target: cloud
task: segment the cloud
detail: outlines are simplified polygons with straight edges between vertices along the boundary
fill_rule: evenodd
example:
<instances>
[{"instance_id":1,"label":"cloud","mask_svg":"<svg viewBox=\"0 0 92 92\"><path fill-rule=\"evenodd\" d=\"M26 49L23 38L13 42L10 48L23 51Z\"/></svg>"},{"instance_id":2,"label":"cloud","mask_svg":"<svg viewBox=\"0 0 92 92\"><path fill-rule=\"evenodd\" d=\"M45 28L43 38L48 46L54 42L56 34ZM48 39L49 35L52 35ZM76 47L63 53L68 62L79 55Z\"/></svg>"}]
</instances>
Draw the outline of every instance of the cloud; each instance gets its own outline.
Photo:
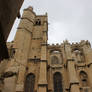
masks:
<instances>
[{"instance_id":1,"label":"cloud","mask_svg":"<svg viewBox=\"0 0 92 92\"><path fill-rule=\"evenodd\" d=\"M22 13L24 8L26 8L30 5L34 7L34 11L38 14L45 14L45 12L48 12L49 26L49 41L47 42L51 43L54 43L59 42L60 44L63 40L67 39L71 41L69 42L73 42L83 40L87 40L91 41L92 39L92 35L91 37L92 31L92 0L25 0L25 1L22 7L21 12ZM16 22L12 30L16 30ZM9 39L13 38L12 37L12 34L11 37Z\"/></svg>"}]
</instances>

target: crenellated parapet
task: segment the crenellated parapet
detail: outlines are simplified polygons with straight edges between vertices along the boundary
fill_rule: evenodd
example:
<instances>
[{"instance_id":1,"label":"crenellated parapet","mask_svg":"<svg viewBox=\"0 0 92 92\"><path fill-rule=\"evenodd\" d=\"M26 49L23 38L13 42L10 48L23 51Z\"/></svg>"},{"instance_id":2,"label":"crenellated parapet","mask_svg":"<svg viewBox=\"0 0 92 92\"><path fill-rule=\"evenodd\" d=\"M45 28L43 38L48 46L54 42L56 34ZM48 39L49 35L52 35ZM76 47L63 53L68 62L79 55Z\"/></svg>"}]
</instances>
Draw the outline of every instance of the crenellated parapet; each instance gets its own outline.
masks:
<instances>
[{"instance_id":1,"label":"crenellated parapet","mask_svg":"<svg viewBox=\"0 0 92 92\"><path fill-rule=\"evenodd\" d=\"M48 44L48 49L51 49L49 48L54 49L60 49L61 45L59 44L50 44L52 45Z\"/></svg>"},{"instance_id":2,"label":"crenellated parapet","mask_svg":"<svg viewBox=\"0 0 92 92\"><path fill-rule=\"evenodd\" d=\"M84 41L86 40L82 40L80 43L80 46L84 47L83 46L91 47L91 45L89 41L88 40Z\"/></svg>"}]
</instances>

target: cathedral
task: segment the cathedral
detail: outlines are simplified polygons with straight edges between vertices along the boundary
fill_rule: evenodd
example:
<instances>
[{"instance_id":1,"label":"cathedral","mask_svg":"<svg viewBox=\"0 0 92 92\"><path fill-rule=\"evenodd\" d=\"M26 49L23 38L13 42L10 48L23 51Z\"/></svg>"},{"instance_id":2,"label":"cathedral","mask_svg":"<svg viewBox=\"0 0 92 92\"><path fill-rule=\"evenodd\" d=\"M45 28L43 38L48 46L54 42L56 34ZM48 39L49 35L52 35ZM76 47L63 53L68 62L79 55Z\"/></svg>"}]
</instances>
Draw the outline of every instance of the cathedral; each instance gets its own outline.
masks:
<instances>
[{"instance_id":1,"label":"cathedral","mask_svg":"<svg viewBox=\"0 0 92 92\"><path fill-rule=\"evenodd\" d=\"M21 19L19 26L18 26L16 35L14 41L10 42L7 42L7 46L9 55L9 59L5 59L0 62L0 92L92 92L92 49L90 44L89 41L85 41L83 40L78 43L70 43L66 40L61 44L52 45L48 44L48 18L47 13L44 15L38 15L34 12L32 7L27 7L29 8L25 9Z\"/></svg>"}]
</instances>

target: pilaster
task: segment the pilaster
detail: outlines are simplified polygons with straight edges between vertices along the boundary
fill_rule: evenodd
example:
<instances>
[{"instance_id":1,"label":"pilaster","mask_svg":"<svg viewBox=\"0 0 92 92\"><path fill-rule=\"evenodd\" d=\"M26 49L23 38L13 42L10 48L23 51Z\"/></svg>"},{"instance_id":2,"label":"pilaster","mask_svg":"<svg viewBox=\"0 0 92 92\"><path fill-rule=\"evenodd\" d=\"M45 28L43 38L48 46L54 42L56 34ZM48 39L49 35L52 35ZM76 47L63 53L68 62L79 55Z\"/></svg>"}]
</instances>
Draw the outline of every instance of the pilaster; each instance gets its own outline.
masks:
<instances>
[{"instance_id":1,"label":"pilaster","mask_svg":"<svg viewBox=\"0 0 92 92\"><path fill-rule=\"evenodd\" d=\"M42 44L41 49L41 56L40 69L39 77L38 88L38 92L47 92L47 58L46 54L47 50L46 52L47 48L46 44Z\"/></svg>"},{"instance_id":2,"label":"pilaster","mask_svg":"<svg viewBox=\"0 0 92 92\"><path fill-rule=\"evenodd\" d=\"M68 73L69 79L70 92L80 92L79 89L79 83L76 72L75 67L75 62L73 58L72 59L71 46L66 40L65 44L65 48L66 60L67 60L66 63ZM75 89L76 89L76 90L75 91Z\"/></svg>"}]
</instances>

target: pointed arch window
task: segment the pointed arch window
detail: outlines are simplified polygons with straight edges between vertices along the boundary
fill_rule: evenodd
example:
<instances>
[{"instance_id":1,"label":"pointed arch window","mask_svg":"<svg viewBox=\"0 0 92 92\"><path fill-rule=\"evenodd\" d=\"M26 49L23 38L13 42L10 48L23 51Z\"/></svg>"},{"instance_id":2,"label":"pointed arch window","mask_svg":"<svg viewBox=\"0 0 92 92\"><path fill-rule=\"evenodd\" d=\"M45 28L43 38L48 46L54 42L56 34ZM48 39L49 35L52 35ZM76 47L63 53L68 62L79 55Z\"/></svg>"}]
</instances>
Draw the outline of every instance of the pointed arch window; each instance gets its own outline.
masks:
<instances>
[{"instance_id":1,"label":"pointed arch window","mask_svg":"<svg viewBox=\"0 0 92 92\"><path fill-rule=\"evenodd\" d=\"M62 77L60 73L58 72L56 72L53 77L54 87L54 92L63 92L62 81Z\"/></svg>"},{"instance_id":2,"label":"pointed arch window","mask_svg":"<svg viewBox=\"0 0 92 92\"><path fill-rule=\"evenodd\" d=\"M80 79L83 87L89 86L88 85L88 76L86 72L82 71L80 73Z\"/></svg>"},{"instance_id":3,"label":"pointed arch window","mask_svg":"<svg viewBox=\"0 0 92 92\"><path fill-rule=\"evenodd\" d=\"M35 75L31 73L32 74L28 74L25 81L25 92L34 92L35 80Z\"/></svg>"}]
</instances>

